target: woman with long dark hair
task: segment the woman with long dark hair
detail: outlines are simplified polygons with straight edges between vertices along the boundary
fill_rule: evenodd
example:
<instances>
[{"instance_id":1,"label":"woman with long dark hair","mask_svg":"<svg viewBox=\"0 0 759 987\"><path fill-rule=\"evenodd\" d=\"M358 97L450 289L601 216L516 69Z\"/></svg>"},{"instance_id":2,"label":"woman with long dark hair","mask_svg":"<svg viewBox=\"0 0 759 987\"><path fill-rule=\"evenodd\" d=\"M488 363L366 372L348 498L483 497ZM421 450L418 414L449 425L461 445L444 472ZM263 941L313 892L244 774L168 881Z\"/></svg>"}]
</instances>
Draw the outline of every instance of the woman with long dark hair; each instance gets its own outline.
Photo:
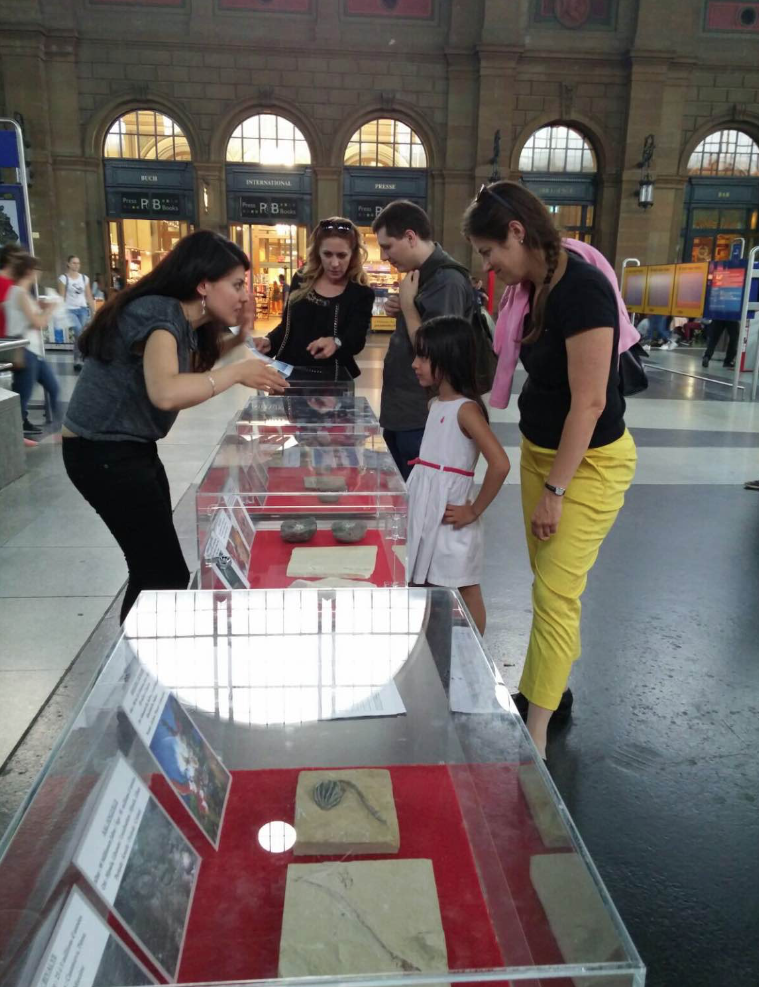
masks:
<instances>
[{"instance_id":1,"label":"woman with long dark hair","mask_svg":"<svg viewBox=\"0 0 759 987\"><path fill-rule=\"evenodd\" d=\"M214 370L215 361L247 338L245 329L238 336L228 335L228 327L245 323L248 298L244 274L250 267L247 256L232 242L211 231L198 231L183 238L150 273L106 302L78 341L85 362L63 421L63 456L65 468L74 485L103 519L124 553L130 576L121 612L122 623L141 589L184 589L190 577L173 523L169 484L155 444L168 433L180 410L198 405L238 383L270 393L281 393L287 387L282 377L260 360L245 360Z\"/></svg>"},{"instance_id":2,"label":"woman with long dark hair","mask_svg":"<svg viewBox=\"0 0 759 987\"><path fill-rule=\"evenodd\" d=\"M418 458L410 462L407 552L407 577L410 584L458 588L481 635L485 632L486 614L480 586L483 556L483 534L479 517L498 493L510 469L509 459L489 426L488 415L477 389L475 334L470 322L458 316L440 316L423 323L416 332L413 368L421 387L436 387L437 397L432 400ZM480 453L487 459L487 470L480 491L472 502L474 470Z\"/></svg>"},{"instance_id":3,"label":"woman with long dark hair","mask_svg":"<svg viewBox=\"0 0 759 987\"><path fill-rule=\"evenodd\" d=\"M369 286L363 268L367 255L359 231L349 219L334 217L321 221L311 234L305 266L293 278L280 325L266 336L254 340L258 349L298 368L292 379L337 379L341 367L345 367L354 379L360 373L354 357L364 348L371 321L374 293Z\"/></svg>"},{"instance_id":4,"label":"woman with long dark hair","mask_svg":"<svg viewBox=\"0 0 759 987\"><path fill-rule=\"evenodd\" d=\"M566 685L573 663L580 655L580 599L601 545L615 521L635 472L636 448L624 422L625 406L618 373L619 315L614 289L601 271L564 249L548 210L539 199L519 184L504 181L483 187L464 215L463 232L482 258L485 270L492 270L509 285L530 283L532 295L519 354L528 375L519 400L521 444L521 491L528 550L533 573L533 621L526 660L516 701L539 752L545 757L548 724L555 710L567 716L573 698Z\"/></svg>"}]
</instances>

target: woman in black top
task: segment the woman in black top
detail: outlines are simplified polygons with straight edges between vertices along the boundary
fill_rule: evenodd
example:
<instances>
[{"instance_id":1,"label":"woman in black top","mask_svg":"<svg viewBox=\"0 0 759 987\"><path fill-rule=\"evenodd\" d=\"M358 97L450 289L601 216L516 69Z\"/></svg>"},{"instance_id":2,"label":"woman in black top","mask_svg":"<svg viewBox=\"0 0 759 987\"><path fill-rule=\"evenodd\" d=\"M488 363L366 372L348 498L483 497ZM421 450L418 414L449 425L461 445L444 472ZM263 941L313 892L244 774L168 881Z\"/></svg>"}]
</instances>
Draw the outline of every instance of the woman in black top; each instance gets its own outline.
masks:
<instances>
[{"instance_id":1,"label":"woman in black top","mask_svg":"<svg viewBox=\"0 0 759 987\"><path fill-rule=\"evenodd\" d=\"M525 323L520 356L529 375L519 399L521 433L521 489L529 556L534 575L532 630L516 705L526 714L528 729L540 753L545 756L548 723L555 709L566 715L571 705L571 692L565 688L572 665L580 653L580 600L600 546L615 520L635 471L636 451L623 419L625 408L618 373L619 315L613 288L602 272L565 250L544 203L518 183L500 182L483 188L464 216L464 233L481 256L486 270L493 270L508 284L531 283L531 305Z\"/></svg>"},{"instance_id":2,"label":"woman in black top","mask_svg":"<svg viewBox=\"0 0 759 987\"><path fill-rule=\"evenodd\" d=\"M268 336L254 340L258 350L297 367L290 379L337 379L340 367L345 367L354 379L360 372L354 358L364 348L371 321L374 293L368 285L363 268L366 256L360 233L350 220L339 217L321 220L311 235L306 265L293 278L282 321Z\"/></svg>"},{"instance_id":3,"label":"woman in black top","mask_svg":"<svg viewBox=\"0 0 759 987\"><path fill-rule=\"evenodd\" d=\"M189 576L173 521L169 483L155 444L167 434L181 409L196 406L238 383L270 393L283 393L287 386L283 378L261 360L242 360L214 370L217 359L247 339L246 327L236 337L228 334L229 325L245 325L248 300L246 284L247 256L234 244L218 234L201 230L184 237L147 276L111 297L80 336L79 345L85 361L67 409L62 432L63 460L69 479L105 522L125 555L130 576L121 611L122 622L141 590L186 588Z\"/></svg>"}]
</instances>

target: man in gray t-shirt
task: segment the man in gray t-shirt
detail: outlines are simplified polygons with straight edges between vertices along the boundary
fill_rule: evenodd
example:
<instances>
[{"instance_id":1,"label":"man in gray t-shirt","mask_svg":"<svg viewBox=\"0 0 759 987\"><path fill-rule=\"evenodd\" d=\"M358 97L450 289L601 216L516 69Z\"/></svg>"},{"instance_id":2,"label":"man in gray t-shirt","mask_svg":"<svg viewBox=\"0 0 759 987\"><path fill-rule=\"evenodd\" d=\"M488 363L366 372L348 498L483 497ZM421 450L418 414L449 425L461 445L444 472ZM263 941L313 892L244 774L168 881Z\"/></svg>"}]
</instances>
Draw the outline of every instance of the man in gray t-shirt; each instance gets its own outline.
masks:
<instances>
[{"instance_id":1,"label":"man in gray t-shirt","mask_svg":"<svg viewBox=\"0 0 759 987\"><path fill-rule=\"evenodd\" d=\"M390 296L385 305L386 315L396 316L396 327L391 337L384 363L380 420L388 447L404 479L410 474L409 461L418 457L428 413L428 395L420 385L412 368L415 334L422 322L439 315L458 315L470 321L473 315L474 299L468 272L433 241L430 222L424 210L410 201L400 200L387 205L376 218L372 227L377 236L382 258L407 275L401 283L398 296Z\"/></svg>"}]
</instances>

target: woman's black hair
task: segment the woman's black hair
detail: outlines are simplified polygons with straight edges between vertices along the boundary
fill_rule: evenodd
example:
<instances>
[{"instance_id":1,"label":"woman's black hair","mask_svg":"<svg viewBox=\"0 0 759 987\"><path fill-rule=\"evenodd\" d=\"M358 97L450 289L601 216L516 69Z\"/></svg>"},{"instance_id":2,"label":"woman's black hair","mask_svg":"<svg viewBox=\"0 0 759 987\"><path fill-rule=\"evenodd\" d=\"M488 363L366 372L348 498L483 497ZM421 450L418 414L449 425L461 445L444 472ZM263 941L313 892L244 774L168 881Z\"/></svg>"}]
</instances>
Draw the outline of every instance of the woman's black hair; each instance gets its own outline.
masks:
<instances>
[{"instance_id":1,"label":"woman's black hair","mask_svg":"<svg viewBox=\"0 0 759 987\"><path fill-rule=\"evenodd\" d=\"M218 233L206 230L200 230L183 237L154 269L136 282L114 295L101 307L80 337L79 344L82 355L106 362L113 358L113 342L121 312L131 302L148 295L164 296L186 302L195 301L198 296L197 287L203 280L218 281L240 265L247 271L251 268L248 257L238 246ZM209 371L220 355L220 336L228 327L212 320L201 327L197 334L198 349L194 361L194 371Z\"/></svg>"},{"instance_id":2,"label":"woman's black hair","mask_svg":"<svg viewBox=\"0 0 759 987\"><path fill-rule=\"evenodd\" d=\"M433 376L445 378L455 392L476 402L488 422L489 415L477 389L476 358L476 344L473 326L465 319L458 316L439 316L423 322L417 331L415 339L415 347L416 355L429 360Z\"/></svg>"}]
</instances>

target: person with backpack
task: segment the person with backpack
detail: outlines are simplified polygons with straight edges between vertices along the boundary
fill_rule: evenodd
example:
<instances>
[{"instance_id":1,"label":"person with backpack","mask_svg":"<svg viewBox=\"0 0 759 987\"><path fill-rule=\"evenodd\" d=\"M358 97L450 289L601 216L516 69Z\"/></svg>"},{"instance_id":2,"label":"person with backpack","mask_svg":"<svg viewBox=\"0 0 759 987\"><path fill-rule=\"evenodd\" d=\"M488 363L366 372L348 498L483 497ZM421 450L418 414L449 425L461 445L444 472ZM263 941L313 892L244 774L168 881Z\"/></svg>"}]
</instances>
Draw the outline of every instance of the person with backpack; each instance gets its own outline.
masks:
<instances>
[{"instance_id":1,"label":"person with backpack","mask_svg":"<svg viewBox=\"0 0 759 987\"><path fill-rule=\"evenodd\" d=\"M421 207L407 200L396 200L383 209L372 224L372 230L376 234L383 261L388 261L401 273L407 274L400 285L398 296L390 294L385 303L385 314L396 317L396 327L390 339L384 363L380 419L386 443L404 479L408 479L411 469L409 462L418 458L428 414L429 395L420 387L412 365L415 358L415 336L421 324L437 316L458 316L472 323L475 307L469 271L448 254L433 240L430 219Z\"/></svg>"},{"instance_id":2,"label":"person with backpack","mask_svg":"<svg viewBox=\"0 0 759 987\"><path fill-rule=\"evenodd\" d=\"M78 340L81 334L95 310L95 304L90 285L90 279L80 271L81 263L79 257L75 255L70 255L67 260L67 271L58 278L58 291L64 299L69 322L74 334L74 371L79 372L82 368L82 357L79 350Z\"/></svg>"}]
</instances>

